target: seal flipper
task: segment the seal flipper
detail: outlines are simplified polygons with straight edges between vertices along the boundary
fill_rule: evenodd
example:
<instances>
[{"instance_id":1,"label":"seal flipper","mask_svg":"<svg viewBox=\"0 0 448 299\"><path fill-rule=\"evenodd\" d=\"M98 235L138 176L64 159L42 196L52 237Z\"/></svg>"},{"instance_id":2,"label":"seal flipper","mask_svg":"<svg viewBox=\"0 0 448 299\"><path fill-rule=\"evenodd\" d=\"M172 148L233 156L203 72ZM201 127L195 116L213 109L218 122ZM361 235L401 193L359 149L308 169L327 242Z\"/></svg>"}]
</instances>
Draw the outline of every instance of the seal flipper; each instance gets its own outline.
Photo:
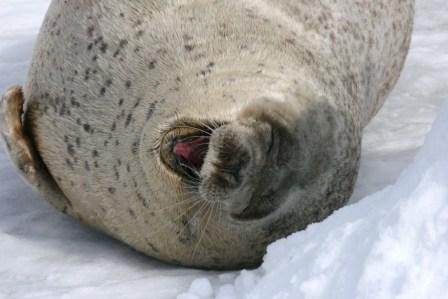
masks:
<instances>
[{"instance_id":1,"label":"seal flipper","mask_svg":"<svg viewBox=\"0 0 448 299\"><path fill-rule=\"evenodd\" d=\"M31 186L37 191L53 206L64 213L73 214L70 202L63 193L47 169L35 147L32 139L27 133L23 124L23 112L24 98L21 86L10 87L0 100L0 134L5 143L8 154L20 173Z\"/></svg>"}]
</instances>

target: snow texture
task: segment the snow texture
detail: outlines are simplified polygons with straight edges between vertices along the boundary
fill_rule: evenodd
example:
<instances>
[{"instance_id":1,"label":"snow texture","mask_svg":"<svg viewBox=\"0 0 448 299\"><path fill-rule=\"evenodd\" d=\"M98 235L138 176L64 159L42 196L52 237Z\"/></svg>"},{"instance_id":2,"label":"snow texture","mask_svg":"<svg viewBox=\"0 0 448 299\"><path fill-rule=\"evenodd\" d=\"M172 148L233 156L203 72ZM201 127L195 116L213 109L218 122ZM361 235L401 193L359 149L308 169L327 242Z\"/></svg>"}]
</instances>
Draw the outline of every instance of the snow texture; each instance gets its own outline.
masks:
<instances>
[{"instance_id":1,"label":"snow texture","mask_svg":"<svg viewBox=\"0 0 448 299\"><path fill-rule=\"evenodd\" d=\"M163 264L140 254L123 244L88 228L54 210L20 180L2 149L0 156L0 298L118 298L177 299L292 298L448 298L448 150L448 104L441 108L442 101L448 97L448 0L417 0L417 18L410 55L398 85L382 110L365 131L360 174L350 206L343 208L321 223L312 225L305 230L271 245L261 267L253 271L218 273L179 268ZM10 85L24 82L38 28L50 1L46 0L0 0L0 94ZM439 110L439 117L419 154L415 157Z\"/></svg>"}]
</instances>

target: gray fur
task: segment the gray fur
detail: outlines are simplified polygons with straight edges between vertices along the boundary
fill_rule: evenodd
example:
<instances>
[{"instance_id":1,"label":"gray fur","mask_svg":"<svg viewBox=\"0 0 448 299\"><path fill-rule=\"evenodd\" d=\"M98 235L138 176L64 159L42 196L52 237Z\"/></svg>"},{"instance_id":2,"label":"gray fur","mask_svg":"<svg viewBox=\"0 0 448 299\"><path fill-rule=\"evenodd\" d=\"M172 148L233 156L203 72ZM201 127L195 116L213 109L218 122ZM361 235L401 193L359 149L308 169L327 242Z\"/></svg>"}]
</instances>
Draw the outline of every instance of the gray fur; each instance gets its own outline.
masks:
<instances>
[{"instance_id":1,"label":"gray fur","mask_svg":"<svg viewBox=\"0 0 448 299\"><path fill-rule=\"evenodd\" d=\"M11 89L2 99L1 131L12 159L28 182L58 209L127 243L148 255L173 263L204 268L227 269L255 266L260 262L267 244L324 218L347 201L352 191L359 165L362 130L380 108L398 78L409 47L414 10L414 0L334 0L312 1L298 0L208 1L204 0L66 1L52 1L39 37L23 96L19 88ZM164 135L177 123L223 123L213 132L198 188L191 191L181 177L169 170L160 159Z\"/></svg>"}]
</instances>

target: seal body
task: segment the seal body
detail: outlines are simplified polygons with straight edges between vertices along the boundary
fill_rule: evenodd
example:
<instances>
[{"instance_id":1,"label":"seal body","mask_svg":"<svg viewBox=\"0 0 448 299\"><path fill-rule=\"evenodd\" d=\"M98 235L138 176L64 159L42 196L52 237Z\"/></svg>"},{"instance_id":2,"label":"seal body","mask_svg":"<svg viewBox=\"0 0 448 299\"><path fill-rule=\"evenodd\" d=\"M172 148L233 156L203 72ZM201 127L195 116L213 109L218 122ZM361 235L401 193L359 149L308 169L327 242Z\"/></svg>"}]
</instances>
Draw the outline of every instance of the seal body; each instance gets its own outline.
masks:
<instances>
[{"instance_id":1,"label":"seal body","mask_svg":"<svg viewBox=\"0 0 448 299\"><path fill-rule=\"evenodd\" d=\"M20 88L11 89L2 100L2 134L13 161L17 164L23 175L56 208L127 243L141 252L171 263L204 268L229 269L254 266L259 263L269 243L323 219L346 202L351 194L358 170L362 130L382 105L398 78L409 47L414 9L414 0L325 0L321 1L287 0L242 1L175 0L83 1L53 1L40 32L28 78L22 94Z\"/></svg>"}]
</instances>

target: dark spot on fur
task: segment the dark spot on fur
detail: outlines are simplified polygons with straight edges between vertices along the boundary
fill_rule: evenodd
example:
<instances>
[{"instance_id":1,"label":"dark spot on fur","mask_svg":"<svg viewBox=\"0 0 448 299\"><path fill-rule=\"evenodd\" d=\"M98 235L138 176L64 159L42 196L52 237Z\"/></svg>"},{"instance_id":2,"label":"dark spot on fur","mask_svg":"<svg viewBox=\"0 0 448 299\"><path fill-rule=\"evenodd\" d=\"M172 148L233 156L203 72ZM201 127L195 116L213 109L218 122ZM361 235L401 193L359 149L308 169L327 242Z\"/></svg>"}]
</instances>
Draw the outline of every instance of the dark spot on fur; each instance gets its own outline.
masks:
<instances>
[{"instance_id":1,"label":"dark spot on fur","mask_svg":"<svg viewBox=\"0 0 448 299\"><path fill-rule=\"evenodd\" d=\"M125 85L127 89L131 88L132 84L132 82L130 81L126 81Z\"/></svg>"},{"instance_id":2,"label":"dark spot on fur","mask_svg":"<svg viewBox=\"0 0 448 299\"><path fill-rule=\"evenodd\" d=\"M160 252L153 244L148 241L147 240L148 247L149 245L151 249L155 252L159 253Z\"/></svg>"},{"instance_id":3,"label":"dark spot on fur","mask_svg":"<svg viewBox=\"0 0 448 299\"><path fill-rule=\"evenodd\" d=\"M104 96L106 92L106 88L104 87L102 87L100 91L100 95L103 96Z\"/></svg>"},{"instance_id":4,"label":"dark spot on fur","mask_svg":"<svg viewBox=\"0 0 448 299\"><path fill-rule=\"evenodd\" d=\"M87 29L87 33L89 37L93 37L94 27L95 26L89 26Z\"/></svg>"},{"instance_id":5,"label":"dark spot on fur","mask_svg":"<svg viewBox=\"0 0 448 299\"><path fill-rule=\"evenodd\" d=\"M75 154L74 146L72 144L68 144L67 147L67 151L70 156L74 156Z\"/></svg>"},{"instance_id":6,"label":"dark spot on fur","mask_svg":"<svg viewBox=\"0 0 448 299\"><path fill-rule=\"evenodd\" d=\"M110 194L115 194L116 193L116 189L114 187L110 187L109 186L108 191Z\"/></svg>"},{"instance_id":7,"label":"dark spot on fur","mask_svg":"<svg viewBox=\"0 0 448 299\"><path fill-rule=\"evenodd\" d=\"M101 36L100 36L94 40L94 45L97 45L103 41L103 37Z\"/></svg>"},{"instance_id":8,"label":"dark spot on fur","mask_svg":"<svg viewBox=\"0 0 448 299\"><path fill-rule=\"evenodd\" d=\"M100 51L103 53L104 53L106 52L108 48L108 44L103 42L100 47Z\"/></svg>"},{"instance_id":9,"label":"dark spot on fur","mask_svg":"<svg viewBox=\"0 0 448 299\"><path fill-rule=\"evenodd\" d=\"M134 142L133 141L132 148L132 152L135 156L138 152L138 150L140 145L138 140Z\"/></svg>"},{"instance_id":10,"label":"dark spot on fur","mask_svg":"<svg viewBox=\"0 0 448 299\"><path fill-rule=\"evenodd\" d=\"M84 131L88 133L92 132L91 131L91 128L89 124L84 124L83 127Z\"/></svg>"},{"instance_id":11,"label":"dark spot on fur","mask_svg":"<svg viewBox=\"0 0 448 299\"><path fill-rule=\"evenodd\" d=\"M193 38L193 37L187 34L184 34L183 37L184 41L186 41L187 42L192 40Z\"/></svg>"},{"instance_id":12,"label":"dark spot on fur","mask_svg":"<svg viewBox=\"0 0 448 299\"><path fill-rule=\"evenodd\" d=\"M99 168L99 163L96 161L94 161L94 166L95 168Z\"/></svg>"},{"instance_id":13,"label":"dark spot on fur","mask_svg":"<svg viewBox=\"0 0 448 299\"><path fill-rule=\"evenodd\" d=\"M147 113L146 120L148 120L153 116L157 102L152 102L154 103L151 103L150 107Z\"/></svg>"},{"instance_id":14,"label":"dark spot on fur","mask_svg":"<svg viewBox=\"0 0 448 299\"><path fill-rule=\"evenodd\" d=\"M140 104L142 99L141 98L137 98L137 100L133 107L133 109L137 108Z\"/></svg>"},{"instance_id":15,"label":"dark spot on fur","mask_svg":"<svg viewBox=\"0 0 448 299\"><path fill-rule=\"evenodd\" d=\"M91 69L89 68L88 67L85 71L84 78L85 81L89 80L90 76Z\"/></svg>"},{"instance_id":16,"label":"dark spot on fur","mask_svg":"<svg viewBox=\"0 0 448 299\"><path fill-rule=\"evenodd\" d=\"M184 47L187 52L191 52L195 47L194 45L186 44Z\"/></svg>"},{"instance_id":17,"label":"dark spot on fur","mask_svg":"<svg viewBox=\"0 0 448 299\"><path fill-rule=\"evenodd\" d=\"M92 156L95 157L99 157L99 154L97 150L93 150L92 152Z\"/></svg>"},{"instance_id":18,"label":"dark spot on fur","mask_svg":"<svg viewBox=\"0 0 448 299\"><path fill-rule=\"evenodd\" d=\"M116 166L113 166L113 167L115 178L118 182L120 178L120 176L119 172Z\"/></svg>"},{"instance_id":19,"label":"dark spot on fur","mask_svg":"<svg viewBox=\"0 0 448 299\"><path fill-rule=\"evenodd\" d=\"M128 114L125 122L125 127L126 129L129 125L132 119L132 114Z\"/></svg>"},{"instance_id":20,"label":"dark spot on fur","mask_svg":"<svg viewBox=\"0 0 448 299\"><path fill-rule=\"evenodd\" d=\"M120 99L118 104L120 105L118 106L122 106L124 102L124 99L122 98Z\"/></svg>"},{"instance_id":21,"label":"dark spot on fur","mask_svg":"<svg viewBox=\"0 0 448 299\"><path fill-rule=\"evenodd\" d=\"M67 158L65 161L68 166L73 170L74 170L73 163Z\"/></svg>"},{"instance_id":22,"label":"dark spot on fur","mask_svg":"<svg viewBox=\"0 0 448 299\"><path fill-rule=\"evenodd\" d=\"M59 114L60 116L64 116L65 115L67 111L66 105L64 102L61 106L60 111L59 109Z\"/></svg>"},{"instance_id":23,"label":"dark spot on fur","mask_svg":"<svg viewBox=\"0 0 448 299\"><path fill-rule=\"evenodd\" d=\"M149 208L149 206L145 197L141 194L137 192L136 195L138 200L145 208Z\"/></svg>"},{"instance_id":24,"label":"dark spot on fur","mask_svg":"<svg viewBox=\"0 0 448 299\"><path fill-rule=\"evenodd\" d=\"M71 106L77 108L81 107L80 106L80 103L76 101L76 100L73 96L71 99Z\"/></svg>"},{"instance_id":25,"label":"dark spot on fur","mask_svg":"<svg viewBox=\"0 0 448 299\"><path fill-rule=\"evenodd\" d=\"M136 216L134 211L130 208L129 207L128 211L131 216L131 217L135 218Z\"/></svg>"},{"instance_id":26,"label":"dark spot on fur","mask_svg":"<svg viewBox=\"0 0 448 299\"><path fill-rule=\"evenodd\" d=\"M120 39L119 47L121 48L125 47L128 43L128 40L122 39L121 41Z\"/></svg>"},{"instance_id":27,"label":"dark spot on fur","mask_svg":"<svg viewBox=\"0 0 448 299\"><path fill-rule=\"evenodd\" d=\"M93 47L93 43L89 43L87 47L87 50L90 51L91 51Z\"/></svg>"},{"instance_id":28,"label":"dark spot on fur","mask_svg":"<svg viewBox=\"0 0 448 299\"><path fill-rule=\"evenodd\" d=\"M148 67L150 70L154 69L157 62L156 60L152 60L149 64Z\"/></svg>"}]
</instances>

